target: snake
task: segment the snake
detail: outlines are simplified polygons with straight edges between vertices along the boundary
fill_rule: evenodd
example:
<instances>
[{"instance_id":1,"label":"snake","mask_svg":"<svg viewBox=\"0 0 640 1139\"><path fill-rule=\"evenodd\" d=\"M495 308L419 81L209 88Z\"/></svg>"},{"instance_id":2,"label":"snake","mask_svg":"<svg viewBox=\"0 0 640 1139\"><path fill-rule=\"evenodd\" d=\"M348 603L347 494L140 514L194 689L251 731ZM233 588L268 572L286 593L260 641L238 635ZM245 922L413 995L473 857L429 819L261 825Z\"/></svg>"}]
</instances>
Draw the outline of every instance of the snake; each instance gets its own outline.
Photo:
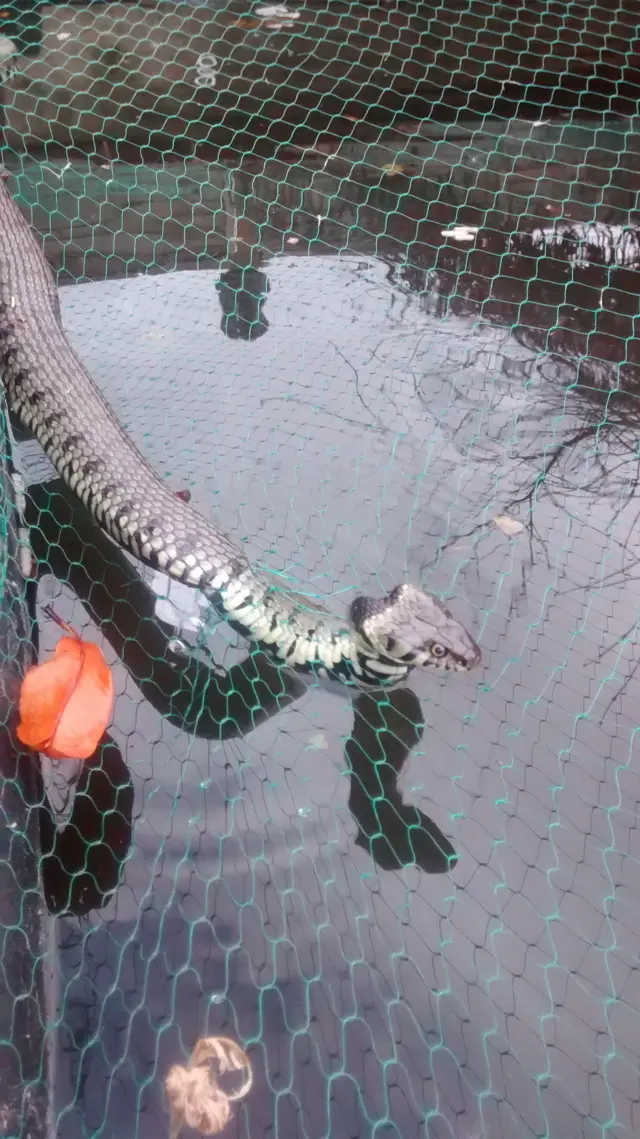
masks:
<instances>
[{"instance_id":1,"label":"snake","mask_svg":"<svg viewBox=\"0 0 640 1139\"><path fill-rule=\"evenodd\" d=\"M22 427L35 436L61 478L110 538L140 563L202 592L210 606L244 637L278 663L297 672L370 691L399 684L416 667L446 672L468 671L482 660L479 645L439 598L403 581L382 597L354 596L344 617L336 616L323 606L287 589L276 573L253 565L240 545L171 490L130 438L72 345L64 329L56 279L37 235L8 189L9 172L0 167L0 369L7 405Z\"/></svg>"}]
</instances>

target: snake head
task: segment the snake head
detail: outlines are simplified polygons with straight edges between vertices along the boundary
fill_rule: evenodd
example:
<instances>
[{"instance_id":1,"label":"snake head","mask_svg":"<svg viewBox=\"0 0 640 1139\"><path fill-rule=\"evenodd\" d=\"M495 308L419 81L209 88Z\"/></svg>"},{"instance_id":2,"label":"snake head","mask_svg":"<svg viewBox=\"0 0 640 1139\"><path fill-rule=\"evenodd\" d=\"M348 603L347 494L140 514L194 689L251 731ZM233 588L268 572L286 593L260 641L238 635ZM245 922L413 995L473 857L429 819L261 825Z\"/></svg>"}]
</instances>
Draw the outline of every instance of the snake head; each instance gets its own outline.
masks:
<instances>
[{"instance_id":1,"label":"snake head","mask_svg":"<svg viewBox=\"0 0 640 1139\"><path fill-rule=\"evenodd\" d=\"M385 598L375 599L359 596L351 603L350 618L355 630L363 642L363 653L372 652L382 661L380 671L384 671L384 662L412 667L420 666L447 671L469 671L481 662L481 649L466 630L437 598L422 592L408 583L394 588ZM368 667L375 667L375 660L368 660Z\"/></svg>"}]
</instances>

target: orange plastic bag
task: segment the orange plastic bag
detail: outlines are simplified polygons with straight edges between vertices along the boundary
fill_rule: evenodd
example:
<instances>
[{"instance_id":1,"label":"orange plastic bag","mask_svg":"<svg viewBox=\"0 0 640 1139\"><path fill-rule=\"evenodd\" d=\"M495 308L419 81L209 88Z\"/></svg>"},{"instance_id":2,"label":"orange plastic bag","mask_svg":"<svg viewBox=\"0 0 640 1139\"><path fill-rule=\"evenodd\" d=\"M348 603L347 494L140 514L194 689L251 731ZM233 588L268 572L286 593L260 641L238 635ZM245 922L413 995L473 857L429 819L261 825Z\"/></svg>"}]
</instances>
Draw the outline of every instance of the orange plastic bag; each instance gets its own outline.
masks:
<instances>
[{"instance_id":1,"label":"orange plastic bag","mask_svg":"<svg viewBox=\"0 0 640 1139\"><path fill-rule=\"evenodd\" d=\"M114 700L113 677L101 650L96 644L83 641L69 626L50 613L71 635L60 640L51 660L27 670L21 689L19 705L20 720L17 729L17 736L23 744L54 759L68 758L87 759L94 753L112 715Z\"/></svg>"}]
</instances>

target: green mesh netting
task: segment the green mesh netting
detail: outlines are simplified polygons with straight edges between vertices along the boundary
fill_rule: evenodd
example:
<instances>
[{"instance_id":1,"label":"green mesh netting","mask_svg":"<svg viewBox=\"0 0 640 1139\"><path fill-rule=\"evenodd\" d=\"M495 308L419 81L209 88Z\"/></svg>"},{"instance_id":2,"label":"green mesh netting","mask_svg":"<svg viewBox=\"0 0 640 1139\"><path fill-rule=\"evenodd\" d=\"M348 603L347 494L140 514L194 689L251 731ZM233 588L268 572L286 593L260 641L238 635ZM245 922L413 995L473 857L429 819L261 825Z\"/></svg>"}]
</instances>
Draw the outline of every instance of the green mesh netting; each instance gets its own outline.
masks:
<instances>
[{"instance_id":1,"label":"green mesh netting","mask_svg":"<svg viewBox=\"0 0 640 1139\"><path fill-rule=\"evenodd\" d=\"M354 1139L629 1139L640 1134L640 932L637 725L637 529L640 235L636 12L630 3L447 3L429 5L290 7L282 11L236 2L208 9L175 4L5 5L0 14L4 92L5 160L13 193L57 273L66 330L128 432L172 487L244 543L248 555L342 611L357 590L377 594L405 577L444 596L483 645L484 671L443 681L423 673L383 699L303 687L210 617L196 594L139 567L101 534L28 438L4 428L3 596L4 720L33 653L47 660L61 635L45 606L105 648L118 693L109 734L89 763L16 761L4 732L0 884L3 966L0 1006L0 1132L23 1139L173 1136L165 1080L203 1037L227 1036L248 1053L254 1086L233 1104L227 1135ZM28 487L24 509L39 593L21 584L11 461ZM214 1126L200 1107L188 1117L198 1131Z\"/></svg>"}]
</instances>

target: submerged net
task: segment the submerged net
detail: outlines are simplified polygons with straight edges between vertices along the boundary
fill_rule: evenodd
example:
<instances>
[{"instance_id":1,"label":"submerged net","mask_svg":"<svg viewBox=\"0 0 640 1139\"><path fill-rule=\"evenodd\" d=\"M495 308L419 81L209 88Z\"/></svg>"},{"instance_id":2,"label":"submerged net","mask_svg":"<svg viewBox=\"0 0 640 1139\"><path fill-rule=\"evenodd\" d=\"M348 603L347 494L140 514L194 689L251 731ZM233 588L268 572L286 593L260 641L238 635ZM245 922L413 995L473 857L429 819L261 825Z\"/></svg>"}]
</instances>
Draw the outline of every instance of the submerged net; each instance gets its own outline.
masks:
<instances>
[{"instance_id":1,"label":"submerged net","mask_svg":"<svg viewBox=\"0 0 640 1139\"><path fill-rule=\"evenodd\" d=\"M213 619L195 593L139 567L98 531L33 443L14 429L12 459L28 490L24 510L34 561L39 660L48 660L62 633L45 607L104 648L118 695L107 737L87 764L42 759L42 776L4 765L2 1053L12 1058L4 1135L174 1136L182 1125L249 1136L629 1139L640 1132L637 1046L640 1014L636 725L637 531L640 245L638 122L619 101L638 61L632 8L622 3L503 6L466 2L435 6L205 9L180 5L5 6L0 29L19 49L5 59L5 162L13 192L58 275L63 319L71 340L131 436L172 488L241 542L249 557L339 613L359 591L377 595L405 578L443 595L483 645L483 672L441 680L426 673L381 699L302 686ZM507 84L527 84L519 119L500 106ZM9 567L17 561L9 504L4 529ZM597 92L589 107L566 110L578 87ZM39 888L53 925L32 915Z\"/></svg>"}]
</instances>

